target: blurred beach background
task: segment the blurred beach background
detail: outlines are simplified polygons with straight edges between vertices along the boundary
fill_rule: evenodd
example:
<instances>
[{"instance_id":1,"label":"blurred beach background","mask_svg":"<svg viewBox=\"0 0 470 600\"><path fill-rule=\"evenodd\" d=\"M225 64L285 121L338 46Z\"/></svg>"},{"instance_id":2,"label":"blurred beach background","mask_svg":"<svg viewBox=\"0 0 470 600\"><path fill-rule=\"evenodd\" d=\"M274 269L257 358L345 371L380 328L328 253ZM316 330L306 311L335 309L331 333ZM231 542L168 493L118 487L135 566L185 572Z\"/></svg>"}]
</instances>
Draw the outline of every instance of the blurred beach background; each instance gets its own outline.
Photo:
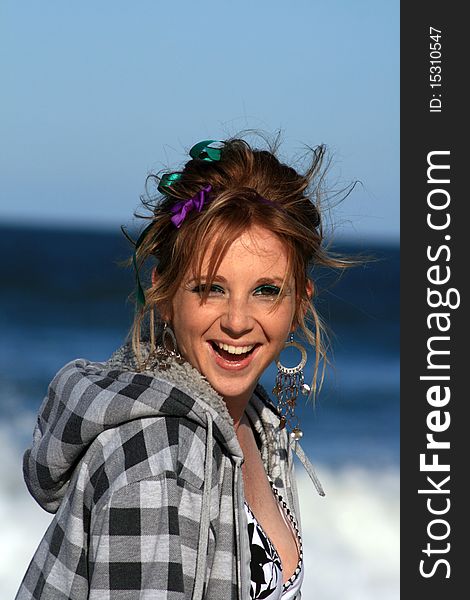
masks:
<instances>
[{"instance_id":1,"label":"blurred beach background","mask_svg":"<svg viewBox=\"0 0 470 600\"><path fill-rule=\"evenodd\" d=\"M104 361L125 338L134 312L128 297L134 286L133 272L119 265L132 251L119 226L135 229L139 224L133 216L148 173L184 163L188 148L201 139L223 139L242 130L283 131L282 156L289 162L303 152L304 144L326 143L333 159L328 180L333 193L356 181L360 182L345 200L332 208L328 237L339 252L372 255L374 259L346 272L338 281L327 272L311 274L321 291L316 305L331 331L331 362L315 407L301 405L302 444L326 490L326 498L318 497L300 465L297 470L301 499L306 571L303 589L304 600L397 600L399 596L399 152L398 2L364 0L298 1L290 5L279 1L239 2L235 5L213 0L193 3L177 0L171 6L149 0L131 4L120 0L76 5L51 0L46 3L4 1L0 10L0 63L4 85L0 133L0 421L0 598L11 600L51 516L40 509L28 495L21 473L21 455L30 443L37 412L51 378L62 365L77 356ZM262 382L270 392L275 376L274 366L264 374Z\"/></svg>"}]
</instances>

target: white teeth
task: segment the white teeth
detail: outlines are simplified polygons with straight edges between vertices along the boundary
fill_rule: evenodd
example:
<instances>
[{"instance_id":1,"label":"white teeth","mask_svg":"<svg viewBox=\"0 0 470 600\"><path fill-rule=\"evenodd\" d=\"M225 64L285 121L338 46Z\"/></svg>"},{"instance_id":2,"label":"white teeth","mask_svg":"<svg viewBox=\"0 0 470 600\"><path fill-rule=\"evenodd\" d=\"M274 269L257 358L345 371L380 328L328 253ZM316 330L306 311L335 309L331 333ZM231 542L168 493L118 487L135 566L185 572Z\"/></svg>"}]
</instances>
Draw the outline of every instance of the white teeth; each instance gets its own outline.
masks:
<instances>
[{"instance_id":1,"label":"white teeth","mask_svg":"<svg viewBox=\"0 0 470 600\"><path fill-rule=\"evenodd\" d=\"M254 345L245 346L237 347L229 345L222 343L216 342L217 345L222 349L230 353L231 354L236 354L236 355L244 353L251 351L254 347Z\"/></svg>"}]
</instances>

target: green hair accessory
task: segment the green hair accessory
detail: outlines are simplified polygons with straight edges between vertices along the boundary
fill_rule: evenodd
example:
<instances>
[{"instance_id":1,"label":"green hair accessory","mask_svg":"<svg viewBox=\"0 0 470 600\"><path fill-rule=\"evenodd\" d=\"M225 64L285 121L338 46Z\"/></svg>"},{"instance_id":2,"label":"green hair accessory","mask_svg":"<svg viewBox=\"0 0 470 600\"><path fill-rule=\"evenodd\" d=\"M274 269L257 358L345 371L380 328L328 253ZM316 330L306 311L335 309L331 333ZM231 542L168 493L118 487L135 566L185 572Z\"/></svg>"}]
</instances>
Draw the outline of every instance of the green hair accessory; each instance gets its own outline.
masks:
<instances>
[{"instance_id":1,"label":"green hair accessory","mask_svg":"<svg viewBox=\"0 0 470 600\"><path fill-rule=\"evenodd\" d=\"M222 142L215 140L204 140L197 143L190 149L189 154L191 158L215 162L219 161L221 156L221 148L215 148L210 146L213 144L222 144ZM162 176L157 187L158 191L163 194L168 194L169 189L182 177L182 173L176 172L167 173Z\"/></svg>"},{"instance_id":2,"label":"green hair accessory","mask_svg":"<svg viewBox=\"0 0 470 600\"><path fill-rule=\"evenodd\" d=\"M161 178L159 183L157 187L158 191L163 194L167 194L169 190L175 182L182 178L182 174L176 172L164 174Z\"/></svg>"},{"instance_id":3,"label":"green hair accessory","mask_svg":"<svg viewBox=\"0 0 470 600\"><path fill-rule=\"evenodd\" d=\"M221 148L214 148L210 146L215 143L219 144L223 143L216 140L205 140L196 144L190 149L189 154L193 159L199 159L207 161L219 161L221 157Z\"/></svg>"}]
</instances>

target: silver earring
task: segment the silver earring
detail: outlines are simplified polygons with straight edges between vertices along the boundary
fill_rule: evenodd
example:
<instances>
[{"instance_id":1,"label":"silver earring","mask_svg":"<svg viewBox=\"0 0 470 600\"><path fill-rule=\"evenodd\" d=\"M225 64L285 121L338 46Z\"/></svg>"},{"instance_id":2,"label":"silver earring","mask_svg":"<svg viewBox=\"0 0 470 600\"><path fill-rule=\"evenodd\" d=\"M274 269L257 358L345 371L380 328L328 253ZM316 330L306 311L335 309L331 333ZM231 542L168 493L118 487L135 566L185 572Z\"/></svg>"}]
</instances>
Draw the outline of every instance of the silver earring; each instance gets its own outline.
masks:
<instances>
[{"instance_id":1,"label":"silver earring","mask_svg":"<svg viewBox=\"0 0 470 600\"><path fill-rule=\"evenodd\" d=\"M164 349L169 356L177 358L181 358L178 351L176 338L174 333L170 326L165 322L164 327L162 334L162 344Z\"/></svg>"},{"instance_id":2,"label":"silver earring","mask_svg":"<svg viewBox=\"0 0 470 600\"><path fill-rule=\"evenodd\" d=\"M301 354L301 361L294 367L285 367L277 358L276 365L278 370L273 391L278 401L278 409L280 416L280 429L287 427L290 431L291 438L297 441L302 437L303 433L299 426L299 420L295 413L297 399L299 392L306 396L310 391L310 386L304 383L304 378L303 369L307 361L307 353L304 347L299 343L295 341L293 333L291 333L289 339L285 344L284 349L293 347L299 350Z\"/></svg>"},{"instance_id":3,"label":"silver earring","mask_svg":"<svg viewBox=\"0 0 470 600\"><path fill-rule=\"evenodd\" d=\"M165 323L161 336L161 345L155 347L153 351L149 355L146 362L146 367L150 370L154 370L157 368L162 371L165 371L169 369L172 361L182 364L184 360L179 353L175 335L168 323Z\"/></svg>"}]
</instances>

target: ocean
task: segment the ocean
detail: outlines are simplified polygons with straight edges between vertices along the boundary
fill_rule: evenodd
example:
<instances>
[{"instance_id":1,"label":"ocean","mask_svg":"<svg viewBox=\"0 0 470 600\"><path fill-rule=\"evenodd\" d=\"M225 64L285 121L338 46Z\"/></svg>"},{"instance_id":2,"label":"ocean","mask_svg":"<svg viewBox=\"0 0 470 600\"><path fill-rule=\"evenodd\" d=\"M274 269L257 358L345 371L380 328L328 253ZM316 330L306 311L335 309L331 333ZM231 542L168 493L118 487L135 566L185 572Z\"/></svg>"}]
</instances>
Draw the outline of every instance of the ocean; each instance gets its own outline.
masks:
<instances>
[{"instance_id":1,"label":"ocean","mask_svg":"<svg viewBox=\"0 0 470 600\"><path fill-rule=\"evenodd\" d=\"M304 550L306 571L303 588L304 600L394 600L399 598L399 246L340 244L334 250L349 255L366 254L374 258L344 273L339 279L325 269L311 274L319 291L316 307L329 327L332 351L323 386L314 406L301 401L299 412L303 431L302 446L313 463L327 495L319 498L300 465L296 468L301 498ZM121 232L0 226L0 445L0 598L7 600L13 598L32 555L52 516L38 508L22 481L21 456L30 442L37 411L51 379L59 368L74 357L104 360L123 342L132 321L133 305L127 300L134 287L134 273L120 264L130 256L131 248ZM275 377L275 366L266 371L261 381L270 393ZM311 366L306 369L306 381L312 376Z\"/></svg>"}]
</instances>

